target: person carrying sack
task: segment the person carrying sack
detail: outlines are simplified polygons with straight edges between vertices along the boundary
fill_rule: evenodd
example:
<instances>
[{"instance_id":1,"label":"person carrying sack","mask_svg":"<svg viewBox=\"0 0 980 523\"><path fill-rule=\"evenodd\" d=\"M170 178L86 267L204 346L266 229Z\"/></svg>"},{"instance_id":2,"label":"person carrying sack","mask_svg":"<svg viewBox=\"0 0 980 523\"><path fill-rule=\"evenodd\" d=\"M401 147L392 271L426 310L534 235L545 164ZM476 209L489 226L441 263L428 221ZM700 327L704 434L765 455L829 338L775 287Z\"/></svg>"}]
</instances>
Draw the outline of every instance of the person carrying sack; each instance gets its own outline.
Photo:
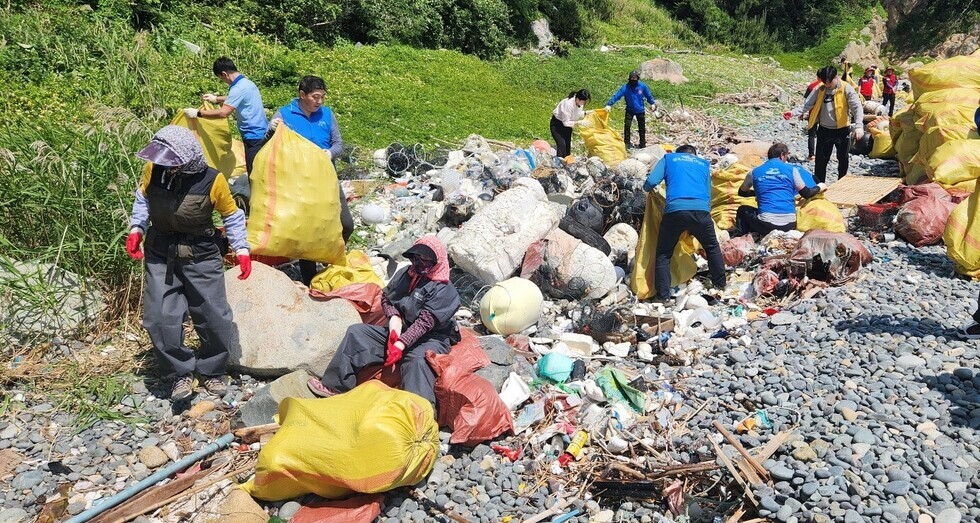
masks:
<instances>
[{"instance_id":1,"label":"person carrying sack","mask_svg":"<svg viewBox=\"0 0 980 523\"><path fill-rule=\"evenodd\" d=\"M219 212L231 247L236 253L240 267L240 279L248 278L251 271L250 247L246 238L245 215L234 203L226 179L206 163L201 145L191 130L169 124L159 130L148 145L136 154L148 162L133 204L126 250L131 259L145 260L145 285L143 301L143 325L150 337L154 352L167 378L173 378L171 401L180 401L191 397L195 388L194 372L202 379L208 392L220 398L227 393L226 377L229 352L239 344L238 333L226 295L221 233L214 227L212 213ZM196 354L184 344L184 320L189 314L202 345Z\"/></svg>"}]
</instances>

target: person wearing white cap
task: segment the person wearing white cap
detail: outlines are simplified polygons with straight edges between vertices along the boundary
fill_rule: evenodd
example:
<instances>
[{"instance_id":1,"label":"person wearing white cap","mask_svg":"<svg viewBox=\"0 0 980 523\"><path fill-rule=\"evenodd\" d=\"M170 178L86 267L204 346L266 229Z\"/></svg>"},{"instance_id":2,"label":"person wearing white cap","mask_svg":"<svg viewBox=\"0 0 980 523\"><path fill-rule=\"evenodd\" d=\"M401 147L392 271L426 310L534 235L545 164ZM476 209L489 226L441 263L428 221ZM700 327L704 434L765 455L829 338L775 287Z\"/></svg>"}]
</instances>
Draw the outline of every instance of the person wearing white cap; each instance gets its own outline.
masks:
<instances>
[{"instance_id":1,"label":"person wearing white cap","mask_svg":"<svg viewBox=\"0 0 980 523\"><path fill-rule=\"evenodd\" d=\"M226 377L229 352L239 344L238 333L226 295L223 259L223 240L211 217L215 211L221 216L229 242L236 253L240 268L239 279L247 279L251 271L250 247L246 238L245 215L234 203L226 179L206 163L201 145L191 130L169 124L156 133L151 142L136 155L151 164L144 172L132 209L126 251L132 259L145 260L145 276L143 324L149 335L159 363L165 370L165 378L173 378L171 401L185 400L193 394L195 372L201 377L208 392L219 397L227 393ZM202 344L196 354L184 344L183 322L189 314Z\"/></svg>"}]
</instances>

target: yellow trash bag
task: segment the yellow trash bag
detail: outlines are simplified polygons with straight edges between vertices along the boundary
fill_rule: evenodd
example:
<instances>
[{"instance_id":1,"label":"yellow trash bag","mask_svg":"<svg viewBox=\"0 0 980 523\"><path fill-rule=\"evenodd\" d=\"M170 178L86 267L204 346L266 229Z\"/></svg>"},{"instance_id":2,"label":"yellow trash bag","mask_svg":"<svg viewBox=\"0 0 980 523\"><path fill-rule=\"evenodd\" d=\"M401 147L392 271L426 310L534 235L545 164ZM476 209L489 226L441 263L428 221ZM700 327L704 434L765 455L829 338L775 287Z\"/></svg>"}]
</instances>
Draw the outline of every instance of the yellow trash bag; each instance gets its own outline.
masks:
<instances>
[{"instance_id":1,"label":"yellow trash bag","mask_svg":"<svg viewBox=\"0 0 980 523\"><path fill-rule=\"evenodd\" d=\"M818 229L834 232L846 232L845 218L835 204L828 200L821 194L804 201L797 211L797 229L802 232Z\"/></svg>"},{"instance_id":2,"label":"yellow trash bag","mask_svg":"<svg viewBox=\"0 0 980 523\"><path fill-rule=\"evenodd\" d=\"M251 211L247 226L248 238L254 254L304 259L333 264L344 262L345 244L342 235L338 181L333 165L323 150L284 125L280 125L271 140L260 150L255 159L251 176Z\"/></svg>"},{"instance_id":3,"label":"yellow trash bag","mask_svg":"<svg viewBox=\"0 0 980 523\"><path fill-rule=\"evenodd\" d=\"M342 261L329 266L319 273L312 279L310 287L325 293L337 290L345 286L356 283L373 283L384 289L384 281L374 272L369 257L363 251L354 250L347 253Z\"/></svg>"},{"instance_id":4,"label":"yellow trash bag","mask_svg":"<svg viewBox=\"0 0 980 523\"><path fill-rule=\"evenodd\" d=\"M231 132L227 118L220 119L198 118L191 119L187 118L183 111L179 111L170 124L187 128L195 134L202 146L205 158L209 166L216 169L228 179L242 173L236 173L239 162L233 150ZM213 106L206 102L201 106L201 110L212 110ZM244 162L242 162L242 172L244 172Z\"/></svg>"},{"instance_id":5,"label":"yellow trash bag","mask_svg":"<svg viewBox=\"0 0 980 523\"><path fill-rule=\"evenodd\" d=\"M870 131L873 139L872 150L869 155L871 158L880 159L896 159L896 152L893 146L892 135L889 130L881 130L873 127Z\"/></svg>"},{"instance_id":6,"label":"yellow trash bag","mask_svg":"<svg viewBox=\"0 0 980 523\"><path fill-rule=\"evenodd\" d=\"M378 380L370 380L347 393L323 399L285 398L279 406L279 422L281 427L259 453L254 477L242 487L258 500L276 501L292 499L311 493L330 499L342 498L353 493L378 493L418 483L428 475L439 455L439 432L432 405L422 397L389 387Z\"/></svg>"},{"instance_id":7,"label":"yellow trash bag","mask_svg":"<svg viewBox=\"0 0 980 523\"><path fill-rule=\"evenodd\" d=\"M950 191L957 190L972 192L980 175L980 140L974 139L951 141L937 148L925 167L927 176L933 181Z\"/></svg>"},{"instance_id":8,"label":"yellow trash bag","mask_svg":"<svg viewBox=\"0 0 980 523\"><path fill-rule=\"evenodd\" d=\"M598 156L606 165L615 166L627 158L625 144L621 135L610 127L608 123L609 112L604 109L599 109L593 111L585 117L583 125L577 126L578 132L585 143L589 156Z\"/></svg>"},{"instance_id":9,"label":"yellow trash bag","mask_svg":"<svg viewBox=\"0 0 980 523\"><path fill-rule=\"evenodd\" d=\"M660 224L663 216L666 203L665 197L657 191L650 191L647 196L644 219L639 236L635 257L635 264L631 276L630 286L639 300L648 299L655 296L655 286L654 282L656 250ZM695 252L695 239L686 231L681 237L671 259L671 285L674 286L691 280L697 272L697 266L691 254Z\"/></svg>"},{"instance_id":10,"label":"yellow trash bag","mask_svg":"<svg viewBox=\"0 0 980 523\"><path fill-rule=\"evenodd\" d=\"M968 199L957 205L952 212L947 222L943 235L948 257L954 262L958 273L970 276L974 279L980 279L980 191L973 193Z\"/></svg>"},{"instance_id":11,"label":"yellow trash bag","mask_svg":"<svg viewBox=\"0 0 980 523\"><path fill-rule=\"evenodd\" d=\"M913 69L908 72L914 96L918 101L923 94L940 90L961 87L976 89L980 89L980 53L976 53L966 56L960 56L938 61Z\"/></svg>"},{"instance_id":12,"label":"yellow trash bag","mask_svg":"<svg viewBox=\"0 0 980 523\"><path fill-rule=\"evenodd\" d=\"M738 197L738 191L745 179L750 169L739 162L725 169L714 172L711 177L711 216L717 227L724 230L731 229L734 225L736 212L739 206L744 205L758 207L755 197Z\"/></svg>"},{"instance_id":13,"label":"yellow trash bag","mask_svg":"<svg viewBox=\"0 0 980 523\"><path fill-rule=\"evenodd\" d=\"M906 166L904 166L902 172L903 176L903 180L906 185L914 185L922 183L928 178L925 166L916 160Z\"/></svg>"}]
</instances>

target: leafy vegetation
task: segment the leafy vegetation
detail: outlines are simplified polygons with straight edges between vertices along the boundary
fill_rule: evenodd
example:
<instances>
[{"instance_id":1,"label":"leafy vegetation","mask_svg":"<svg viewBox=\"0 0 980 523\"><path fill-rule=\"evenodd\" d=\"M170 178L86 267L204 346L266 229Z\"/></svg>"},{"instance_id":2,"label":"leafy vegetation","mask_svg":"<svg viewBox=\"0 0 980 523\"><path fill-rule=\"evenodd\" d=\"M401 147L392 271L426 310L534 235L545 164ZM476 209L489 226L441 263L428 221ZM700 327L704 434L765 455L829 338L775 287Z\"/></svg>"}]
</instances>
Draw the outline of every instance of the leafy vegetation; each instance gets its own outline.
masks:
<instances>
[{"instance_id":1,"label":"leafy vegetation","mask_svg":"<svg viewBox=\"0 0 980 523\"><path fill-rule=\"evenodd\" d=\"M662 4L679 20L685 22L695 31L710 41L725 44L747 52L760 53L769 53L781 51L798 51L809 48L825 39L832 32L831 27L856 13L862 13L877 2L869 0L663 0Z\"/></svg>"}]
</instances>

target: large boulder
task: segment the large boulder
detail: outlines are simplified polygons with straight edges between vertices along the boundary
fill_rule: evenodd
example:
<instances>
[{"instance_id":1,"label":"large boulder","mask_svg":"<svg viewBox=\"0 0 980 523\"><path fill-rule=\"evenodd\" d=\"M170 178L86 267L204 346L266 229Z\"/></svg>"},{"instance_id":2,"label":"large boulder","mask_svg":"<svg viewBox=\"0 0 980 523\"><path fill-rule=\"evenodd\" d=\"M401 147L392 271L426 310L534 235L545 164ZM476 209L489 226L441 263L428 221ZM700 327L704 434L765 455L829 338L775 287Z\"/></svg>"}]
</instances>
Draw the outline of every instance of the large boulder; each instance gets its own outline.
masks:
<instances>
[{"instance_id":1,"label":"large boulder","mask_svg":"<svg viewBox=\"0 0 980 523\"><path fill-rule=\"evenodd\" d=\"M23 339L57 335L70 336L98 320L107 308L104 297L94 281L90 281L74 273L48 263L16 261L0 256L0 335Z\"/></svg>"},{"instance_id":2,"label":"large boulder","mask_svg":"<svg viewBox=\"0 0 980 523\"><path fill-rule=\"evenodd\" d=\"M669 59L657 58L645 62L641 64L640 71L641 78L645 80L658 81L667 81L674 85L688 82L688 80L683 74L681 66L675 62Z\"/></svg>"},{"instance_id":3,"label":"large boulder","mask_svg":"<svg viewBox=\"0 0 980 523\"><path fill-rule=\"evenodd\" d=\"M520 265L530 245L544 237L558 225L560 217L549 203L545 192L539 182L531 178L519 178L505 191L480 210L460 228L448 245L448 252L457 266L466 272L478 277L487 284L494 284L509 278Z\"/></svg>"},{"instance_id":4,"label":"large boulder","mask_svg":"<svg viewBox=\"0 0 980 523\"><path fill-rule=\"evenodd\" d=\"M310 376L306 371L298 370L281 377L258 390L255 395L241 406L236 417L236 425L248 427L272 423L279 410L279 404L286 398L290 397L311 399L315 397L306 385Z\"/></svg>"},{"instance_id":5,"label":"large boulder","mask_svg":"<svg viewBox=\"0 0 980 523\"><path fill-rule=\"evenodd\" d=\"M247 280L238 280L238 270L228 271L225 276L228 298L240 336L240 348L231 350L229 363L233 368L257 377L277 377L296 370L303 370L315 375L322 375L350 325L362 322L357 310L346 300L315 301L310 298L306 289L297 285L282 272L261 263L254 263L251 275Z\"/></svg>"}]
</instances>

